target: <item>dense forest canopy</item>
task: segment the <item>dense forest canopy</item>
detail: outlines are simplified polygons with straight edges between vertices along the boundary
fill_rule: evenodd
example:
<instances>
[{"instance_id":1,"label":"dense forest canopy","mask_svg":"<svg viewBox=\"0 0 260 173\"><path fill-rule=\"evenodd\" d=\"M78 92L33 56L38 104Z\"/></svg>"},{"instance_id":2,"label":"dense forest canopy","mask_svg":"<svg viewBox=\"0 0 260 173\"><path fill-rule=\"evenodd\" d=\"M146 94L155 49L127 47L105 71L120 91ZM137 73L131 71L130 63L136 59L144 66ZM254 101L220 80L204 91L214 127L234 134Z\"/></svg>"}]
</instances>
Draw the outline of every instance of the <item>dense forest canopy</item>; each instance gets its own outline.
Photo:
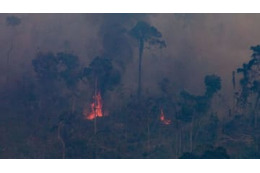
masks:
<instances>
[{"instance_id":1,"label":"dense forest canopy","mask_svg":"<svg viewBox=\"0 0 260 173\"><path fill-rule=\"evenodd\" d=\"M260 52L260 42L257 38L258 31L257 14L246 15L232 14L12 14L0 14L1 31L4 35L0 40L1 71L0 78L0 158L158 158L205 159L251 158L260 158L259 142L260 74L259 58ZM243 26L244 21L253 25Z\"/></svg>"}]
</instances>

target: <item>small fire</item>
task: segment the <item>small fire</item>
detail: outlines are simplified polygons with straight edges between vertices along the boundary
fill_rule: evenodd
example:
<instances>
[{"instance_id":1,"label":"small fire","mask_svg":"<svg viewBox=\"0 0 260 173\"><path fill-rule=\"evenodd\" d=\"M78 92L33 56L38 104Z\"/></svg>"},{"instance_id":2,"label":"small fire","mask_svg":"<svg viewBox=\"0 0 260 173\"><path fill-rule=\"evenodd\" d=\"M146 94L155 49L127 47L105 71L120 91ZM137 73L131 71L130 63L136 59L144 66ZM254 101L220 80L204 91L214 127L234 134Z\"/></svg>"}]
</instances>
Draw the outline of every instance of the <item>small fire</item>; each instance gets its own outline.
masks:
<instances>
[{"instance_id":1,"label":"small fire","mask_svg":"<svg viewBox=\"0 0 260 173\"><path fill-rule=\"evenodd\" d=\"M165 115L164 114L163 109L161 109L160 118L161 122L166 125L167 125L171 124L171 120L167 119L165 119Z\"/></svg>"},{"instance_id":2,"label":"small fire","mask_svg":"<svg viewBox=\"0 0 260 173\"><path fill-rule=\"evenodd\" d=\"M94 100L92 104L91 102L91 112L89 114L85 113L84 114L86 119L91 120L95 119L97 117L101 117L103 116L102 103L102 98L100 92L96 92L98 93L94 96L93 97Z\"/></svg>"}]
</instances>

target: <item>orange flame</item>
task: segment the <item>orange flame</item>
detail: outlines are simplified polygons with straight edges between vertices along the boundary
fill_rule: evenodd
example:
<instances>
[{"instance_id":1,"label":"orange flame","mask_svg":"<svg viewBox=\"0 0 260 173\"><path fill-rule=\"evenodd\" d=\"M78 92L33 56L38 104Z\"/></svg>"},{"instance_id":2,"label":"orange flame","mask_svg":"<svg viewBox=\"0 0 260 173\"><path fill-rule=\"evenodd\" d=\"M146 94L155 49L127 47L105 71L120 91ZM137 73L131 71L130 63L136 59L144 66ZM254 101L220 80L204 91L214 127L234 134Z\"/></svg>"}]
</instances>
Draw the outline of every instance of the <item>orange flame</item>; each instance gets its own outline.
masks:
<instances>
[{"instance_id":1,"label":"orange flame","mask_svg":"<svg viewBox=\"0 0 260 173\"><path fill-rule=\"evenodd\" d=\"M101 117L103 116L102 103L102 98L100 92L99 92L94 96L93 97L94 101L93 102L91 105L91 112L89 114L83 113L85 114L85 118L89 120L92 120L96 118L97 117Z\"/></svg>"},{"instance_id":2,"label":"orange flame","mask_svg":"<svg viewBox=\"0 0 260 173\"><path fill-rule=\"evenodd\" d=\"M171 124L171 120L167 119L165 119L165 115L164 114L163 109L161 109L160 118L161 122L166 125L167 125Z\"/></svg>"}]
</instances>

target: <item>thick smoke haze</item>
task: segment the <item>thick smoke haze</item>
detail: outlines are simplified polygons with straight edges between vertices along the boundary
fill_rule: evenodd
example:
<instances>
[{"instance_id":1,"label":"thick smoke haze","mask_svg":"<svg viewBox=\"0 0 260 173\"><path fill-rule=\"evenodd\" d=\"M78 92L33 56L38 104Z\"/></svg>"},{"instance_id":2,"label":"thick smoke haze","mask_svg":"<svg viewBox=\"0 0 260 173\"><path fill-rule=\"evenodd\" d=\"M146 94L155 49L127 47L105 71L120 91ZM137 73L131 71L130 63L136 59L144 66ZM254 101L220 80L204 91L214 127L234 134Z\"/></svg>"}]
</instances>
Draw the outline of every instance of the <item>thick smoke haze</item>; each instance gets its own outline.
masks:
<instances>
[{"instance_id":1,"label":"thick smoke haze","mask_svg":"<svg viewBox=\"0 0 260 173\"><path fill-rule=\"evenodd\" d=\"M0 158L260 158L260 128L259 123L260 97L260 45L260 14L0 14Z\"/></svg>"},{"instance_id":2,"label":"thick smoke haze","mask_svg":"<svg viewBox=\"0 0 260 173\"><path fill-rule=\"evenodd\" d=\"M223 90L228 92L231 86L231 78L232 70L237 68L241 63L249 59L250 53L250 47L259 43L258 37L260 33L258 32L259 24L257 21L260 17L259 15L239 14L177 14L167 15L161 14L153 17L151 20L161 31L163 33L167 43L167 47L164 53L165 58L162 58L167 65L167 68L162 68L164 72L172 76L172 80L177 80L176 83L182 87L195 90L193 91L195 92L200 90L204 75L208 73L216 73L223 78Z\"/></svg>"},{"instance_id":3,"label":"thick smoke haze","mask_svg":"<svg viewBox=\"0 0 260 173\"><path fill-rule=\"evenodd\" d=\"M166 48L161 50L155 49L150 50L146 49L144 56L144 87L152 92L156 89L158 82L162 76L169 78L177 89L181 89L185 88L194 92L203 92L202 84L204 75L210 73L215 73L221 76L223 80L223 92L229 92L231 85L231 78L232 70L238 67L242 63L249 58L250 52L249 47L258 43L258 37L260 33L258 29L260 24L258 22L260 15L256 14L144 14L111 14L107 15L103 14L16 14L16 16L21 18L21 24L14 27L6 25L6 18L9 14L0 14L1 37L0 40L1 67L0 80L3 85L6 74L6 68L5 64L8 48L12 39L14 40L14 48L11 54L11 64L10 69L12 81L19 79L24 72L31 72L31 61L35 56L38 51L50 51L55 52L64 51L73 52L79 56L83 63L88 63L96 56L102 54L115 57L123 65L122 61L127 61L127 65L122 67L126 71L127 79L124 84L132 89L137 75L136 70L131 70L137 67L137 47L133 46L131 41L125 41L127 36L126 30L133 26L137 20L145 20L149 22L160 30L167 44ZM124 41L124 45L118 45L125 49L123 50L113 46L117 40L119 44ZM109 37L113 37L111 44L109 41ZM115 54L114 49L120 49Z\"/></svg>"}]
</instances>

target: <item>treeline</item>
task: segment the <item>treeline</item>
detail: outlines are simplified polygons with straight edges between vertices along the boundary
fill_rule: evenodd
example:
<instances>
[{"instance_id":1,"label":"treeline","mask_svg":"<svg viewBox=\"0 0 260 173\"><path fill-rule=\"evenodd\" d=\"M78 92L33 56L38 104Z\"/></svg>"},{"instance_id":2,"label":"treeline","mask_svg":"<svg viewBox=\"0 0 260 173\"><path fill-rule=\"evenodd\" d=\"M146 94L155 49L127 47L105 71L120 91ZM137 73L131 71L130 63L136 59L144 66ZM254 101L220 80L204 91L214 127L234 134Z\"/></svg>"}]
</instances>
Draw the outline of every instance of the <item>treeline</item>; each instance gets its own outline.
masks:
<instances>
[{"instance_id":1,"label":"treeline","mask_svg":"<svg viewBox=\"0 0 260 173\"><path fill-rule=\"evenodd\" d=\"M111 59L103 57L97 57L86 67L80 65L79 58L75 55L67 53L39 53L31 62L36 76L29 78L24 78L14 90L6 95L2 118L7 124L3 125L6 129L5 134L14 136L12 140L6 139L6 143L2 143L3 146L11 142L14 148L2 153L2 157L31 158L178 158L185 151L192 151L199 144L213 145L217 135L217 126L218 120L217 116L210 112L211 101L213 97L221 88L221 78L215 75L207 75L204 80L206 89L205 94L200 96L193 95L186 91L181 92L177 101L171 93L170 82L166 79L159 83L162 95L158 96L151 96L143 94L140 98L139 93L121 97L118 102L122 102L119 107L116 102L112 111L105 115L105 111L110 109L105 104L110 101L105 97L115 94L111 91L120 85L121 73L114 67ZM100 90L103 97L104 111L104 116L93 120L86 120L83 110L90 110L91 99L96 88ZM159 117L162 109L166 118L170 120L171 124L164 124ZM123 89L118 88L115 92L123 93ZM19 123L14 127L13 123Z\"/></svg>"},{"instance_id":2,"label":"treeline","mask_svg":"<svg viewBox=\"0 0 260 173\"><path fill-rule=\"evenodd\" d=\"M255 46L251 48L253 52L250 60L232 73L233 95L233 104L219 107L220 111L214 109L215 104L222 102L220 91L222 87L222 79L216 74L209 74L204 77L205 92L199 96L184 90L176 94L169 79L163 77L158 84L161 93L152 95L142 91L142 60L145 47L157 45L160 49L166 47L166 43L162 38L162 34L154 27L145 22L138 22L127 33L138 41L138 80L134 81L137 85L136 93L127 93L122 83L123 71L118 63L111 57L102 55L95 58L85 67L76 54L62 52L58 53L47 52L39 52L32 61L34 75L26 74L17 82L15 86L8 88L1 94L0 138L0 158L7 158L192 158L196 159L215 158L259 158L259 129L258 116L260 92L259 77L260 70L259 66L260 46ZM97 91L102 95L103 116L88 120L85 114L91 111L90 107L94 96ZM114 97L118 99L110 99Z\"/></svg>"}]
</instances>

